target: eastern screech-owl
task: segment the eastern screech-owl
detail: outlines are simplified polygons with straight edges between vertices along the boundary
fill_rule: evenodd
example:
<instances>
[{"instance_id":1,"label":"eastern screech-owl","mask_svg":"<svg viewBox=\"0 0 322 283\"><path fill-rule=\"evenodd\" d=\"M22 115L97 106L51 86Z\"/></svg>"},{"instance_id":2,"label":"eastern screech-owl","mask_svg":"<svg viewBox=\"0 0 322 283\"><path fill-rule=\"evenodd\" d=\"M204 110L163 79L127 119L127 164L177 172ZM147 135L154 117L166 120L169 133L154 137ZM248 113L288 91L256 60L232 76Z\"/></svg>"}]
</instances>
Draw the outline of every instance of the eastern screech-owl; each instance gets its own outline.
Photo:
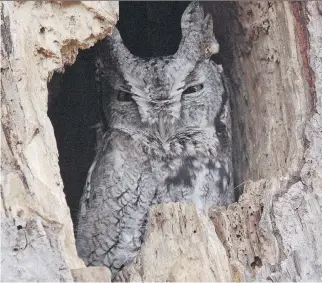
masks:
<instances>
[{"instance_id":1,"label":"eastern screech-owl","mask_svg":"<svg viewBox=\"0 0 322 283\"><path fill-rule=\"evenodd\" d=\"M210 15L204 16L203 10L198 3L192 2L185 11L181 19L182 39L175 55L159 58L144 59L133 56L123 44L116 28L111 37L105 39L98 45L97 73L101 88L105 124L99 131L97 154L89 172L81 201L77 237L77 246L79 254L87 265L104 265L110 268L114 276L126 265L132 261L142 243L149 207L154 204L165 202L182 202L195 203L199 210L206 211L212 205L224 205L233 201L231 181L229 107L222 79L222 68L211 61L210 56L218 51L218 44L213 34L212 20Z\"/></svg>"}]
</instances>

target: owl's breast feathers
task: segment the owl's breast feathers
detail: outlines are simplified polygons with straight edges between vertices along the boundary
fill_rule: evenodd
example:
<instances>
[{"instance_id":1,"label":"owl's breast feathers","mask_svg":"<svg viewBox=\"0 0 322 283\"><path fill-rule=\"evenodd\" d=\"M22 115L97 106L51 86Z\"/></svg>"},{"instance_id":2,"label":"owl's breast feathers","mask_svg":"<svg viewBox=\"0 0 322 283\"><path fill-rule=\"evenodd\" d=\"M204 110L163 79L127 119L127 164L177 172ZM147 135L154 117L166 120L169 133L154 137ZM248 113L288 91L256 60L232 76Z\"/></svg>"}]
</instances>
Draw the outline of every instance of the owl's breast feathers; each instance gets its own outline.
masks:
<instances>
[{"instance_id":1,"label":"owl's breast feathers","mask_svg":"<svg viewBox=\"0 0 322 283\"><path fill-rule=\"evenodd\" d=\"M217 189L211 187L208 192L213 192L218 190L218 194L224 194L231 181L229 161L230 156L228 151L222 148L219 141L214 127L203 128L187 127L178 129L166 140L162 140L151 131L125 128L120 127L112 129L109 137L113 142L116 147L126 148L131 155L136 152L140 155L144 154L146 159L150 162L152 168L158 168L157 170L153 169L151 173L156 179L156 186L163 184L162 186L168 187L169 194L173 194L167 198L172 201L182 200L182 196L181 192L189 187L192 191L194 190L198 191L198 186L204 191L205 183L214 184ZM207 179L210 173L212 180ZM203 192L204 197L207 197L207 193ZM205 175L205 178L201 178L200 175ZM165 199L164 195L160 199Z\"/></svg>"}]
</instances>

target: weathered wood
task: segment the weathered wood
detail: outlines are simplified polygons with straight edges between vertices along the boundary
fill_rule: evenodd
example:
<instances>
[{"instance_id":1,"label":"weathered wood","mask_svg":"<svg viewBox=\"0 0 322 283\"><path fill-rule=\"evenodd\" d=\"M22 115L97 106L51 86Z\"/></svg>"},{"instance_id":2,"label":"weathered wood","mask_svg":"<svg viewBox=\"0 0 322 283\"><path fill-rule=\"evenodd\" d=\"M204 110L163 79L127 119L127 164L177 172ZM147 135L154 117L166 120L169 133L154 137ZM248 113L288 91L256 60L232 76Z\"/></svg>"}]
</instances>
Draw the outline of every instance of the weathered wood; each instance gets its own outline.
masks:
<instances>
[{"instance_id":1,"label":"weathered wood","mask_svg":"<svg viewBox=\"0 0 322 283\"><path fill-rule=\"evenodd\" d=\"M75 281L76 282L111 282L111 274L108 268L104 267L85 267L87 268L72 269L72 274Z\"/></svg>"},{"instance_id":2,"label":"weathered wood","mask_svg":"<svg viewBox=\"0 0 322 283\"><path fill-rule=\"evenodd\" d=\"M202 214L198 214L194 205L180 204L160 204L150 209L147 231L144 244L134 263L124 269L122 273L122 281L165 282L228 282L232 281L226 252L219 239L211 222L207 216Z\"/></svg>"},{"instance_id":3,"label":"weathered wood","mask_svg":"<svg viewBox=\"0 0 322 283\"><path fill-rule=\"evenodd\" d=\"M198 215L192 207L181 205L162 205L152 208L146 242L136 261L124 270L124 279L184 281L221 280L322 281L322 130L322 7L319 1L294 2L276 1L206 3L215 18L214 27L221 45L221 58L227 77L231 80L233 92L232 101L236 185L245 182L244 191L238 202L228 207L214 207L209 215L214 227L205 216ZM47 116L47 82L52 72L74 62L79 48L87 48L103 37L109 34L116 21L117 3L107 2L19 2L3 1L1 5L1 159L1 255L2 281L73 281L71 269L79 269L86 281L91 271L81 270L85 266L77 256L71 219L66 203L59 171L56 145L52 126ZM192 226L201 228L200 233L191 233ZM185 227L183 219L190 219Z\"/></svg>"},{"instance_id":4,"label":"weathered wood","mask_svg":"<svg viewBox=\"0 0 322 283\"><path fill-rule=\"evenodd\" d=\"M295 281L320 281L322 277L322 244L321 240L322 230L322 198L322 120L321 116L322 98L322 19L319 1L297 2L280 2L263 1L259 2L236 2L233 8L215 12L217 16L222 13L231 20L225 30L221 30L225 46L221 49L227 56L223 58L227 73L231 79L233 87L232 105L236 179L236 185L248 180L245 185L245 190L239 202L227 208L214 208L210 215L228 253L234 278L248 281L252 280Z\"/></svg>"},{"instance_id":5,"label":"weathered wood","mask_svg":"<svg viewBox=\"0 0 322 283\"><path fill-rule=\"evenodd\" d=\"M116 21L118 10L118 4L105 2L75 2L66 7L54 2L26 2L6 1L1 3L1 120L2 124L1 135L1 281L73 281L70 269L84 267L84 263L77 256L72 224L68 207L67 207L58 165L58 155L52 126L47 115L47 82L54 70L61 69L67 64L73 64L79 48L87 48L110 33Z\"/></svg>"}]
</instances>

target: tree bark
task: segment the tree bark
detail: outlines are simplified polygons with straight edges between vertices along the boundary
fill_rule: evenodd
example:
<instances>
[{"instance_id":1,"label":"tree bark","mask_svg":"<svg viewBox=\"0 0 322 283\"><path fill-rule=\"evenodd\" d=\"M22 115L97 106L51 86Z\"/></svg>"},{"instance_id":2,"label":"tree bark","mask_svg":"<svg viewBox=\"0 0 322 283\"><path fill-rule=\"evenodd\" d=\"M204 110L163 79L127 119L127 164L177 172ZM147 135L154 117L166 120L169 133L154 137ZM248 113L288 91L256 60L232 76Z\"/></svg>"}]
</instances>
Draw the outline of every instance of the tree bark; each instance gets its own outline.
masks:
<instances>
[{"instance_id":1,"label":"tree bark","mask_svg":"<svg viewBox=\"0 0 322 283\"><path fill-rule=\"evenodd\" d=\"M53 129L47 114L47 103L48 97L47 82L55 70L63 70L64 66L74 62L79 48L89 48L98 40L110 34L117 20L118 4L114 2L49 2L29 1L21 3L5 0L1 5L1 120L2 124L1 139L1 264L1 281L73 281L71 269L78 269L86 267L77 255L72 223L66 202L59 170L57 149Z\"/></svg>"},{"instance_id":2,"label":"tree bark","mask_svg":"<svg viewBox=\"0 0 322 283\"><path fill-rule=\"evenodd\" d=\"M161 205L151 208L145 243L135 261L123 271L123 280L162 281L251 281L258 280L281 281L322 281L322 275L322 74L322 4L318 1L293 2L279 1L242 2L208 2L203 4L213 15L215 32L220 44L220 60L231 85L231 104L232 108L234 167L236 191L243 187L243 192L238 201L227 207L213 207L208 216L200 215L189 205L177 204ZM1 249L2 281L38 281L109 280L108 270L87 269L77 255L69 209L66 204L58 163L58 156L53 129L47 114L47 83L54 71L74 62L79 48L89 48L98 40L110 34L117 20L118 8L117 2L96 1L1 2L1 158Z\"/></svg>"},{"instance_id":3,"label":"tree bark","mask_svg":"<svg viewBox=\"0 0 322 283\"><path fill-rule=\"evenodd\" d=\"M321 116L322 98L322 26L321 5L320 1L294 2L270 2L236 2L233 10L226 9L226 15L232 19L227 26L225 44L231 55L229 62L225 61L227 74L232 82L232 113L234 144L234 168L236 175L236 185L246 181L244 192L238 203L232 205L227 208L213 208L210 215L228 253L233 276L242 280L303 281L320 281L322 277L322 240L321 210L322 202L322 120Z\"/></svg>"}]
</instances>

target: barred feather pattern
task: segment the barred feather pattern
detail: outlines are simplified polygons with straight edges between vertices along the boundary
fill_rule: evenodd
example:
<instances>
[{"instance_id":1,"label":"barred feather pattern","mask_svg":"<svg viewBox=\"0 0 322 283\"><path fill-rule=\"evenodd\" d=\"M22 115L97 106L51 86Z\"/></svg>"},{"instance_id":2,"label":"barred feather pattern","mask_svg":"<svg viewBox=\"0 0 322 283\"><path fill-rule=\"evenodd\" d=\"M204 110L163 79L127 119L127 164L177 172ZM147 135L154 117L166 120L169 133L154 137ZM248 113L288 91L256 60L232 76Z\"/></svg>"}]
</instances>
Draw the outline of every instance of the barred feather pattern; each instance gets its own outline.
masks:
<instances>
[{"instance_id":1,"label":"barred feather pattern","mask_svg":"<svg viewBox=\"0 0 322 283\"><path fill-rule=\"evenodd\" d=\"M209 57L218 51L218 45L213 35L212 19L209 15L204 17L203 10L197 2L192 2L182 16L182 40L176 54L167 57L144 59L133 56L123 44L116 28L112 36L103 40L98 46L97 69L97 79L100 85L104 118L98 129L97 154L89 171L80 205L76 243L79 254L87 265L103 265L109 267L115 281L119 271L131 262L142 245L149 207L155 204L167 202L181 202L194 203L199 210L205 212L213 205L226 205L233 202L233 194L231 172L231 146L229 101L223 83L222 67L212 62Z\"/></svg>"}]
</instances>

